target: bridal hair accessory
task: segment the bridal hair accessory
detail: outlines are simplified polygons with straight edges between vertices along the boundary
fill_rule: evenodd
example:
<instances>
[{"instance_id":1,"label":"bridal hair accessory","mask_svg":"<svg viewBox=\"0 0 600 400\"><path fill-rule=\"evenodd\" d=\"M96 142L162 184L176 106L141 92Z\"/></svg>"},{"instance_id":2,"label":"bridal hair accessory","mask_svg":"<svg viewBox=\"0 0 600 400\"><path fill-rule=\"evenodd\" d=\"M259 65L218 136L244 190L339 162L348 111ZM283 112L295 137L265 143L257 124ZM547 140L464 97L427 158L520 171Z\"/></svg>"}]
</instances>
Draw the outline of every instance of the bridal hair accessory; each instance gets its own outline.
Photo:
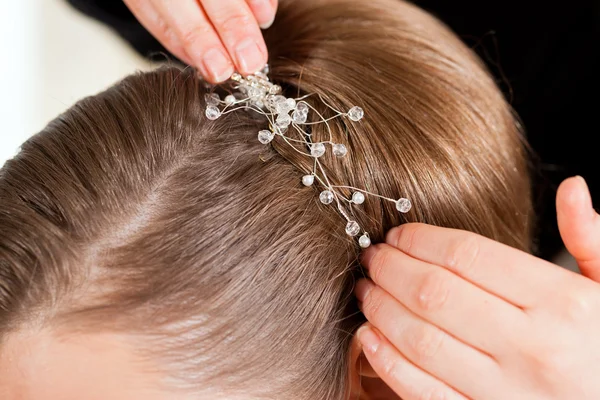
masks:
<instances>
[{"instance_id":1,"label":"bridal hair accessory","mask_svg":"<svg viewBox=\"0 0 600 400\"><path fill-rule=\"evenodd\" d=\"M319 193L319 200L326 205L334 204L347 222L345 231L350 237L355 237L362 233L358 241L361 248L368 248L371 244L371 238L349 214L344 206L361 205L366 201L366 196L372 196L395 203L396 209L402 213L408 213L412 207L411 200L404 198L392 199L354 187L333 185L328 178L320 160L330 146L334 157L344 157L349 151L343 143L333 143L329 121L339 118L346 118L357 123L364 117L364 110L356 105L346 112L339 111L328 104L318 95L325 105L337 114L327 119L304 100L315 94L311 94L297 98L287 98L282 95L282 88L268 79L269 67L265 66L263 70L251 75L244 77L237 73L232 74L230 81L231 93L222 100L217 93L205 94L206 106L205 115L210 120L215 120L224 115L240 110L251 110L265 117L269 123L269 128L258 131L258 140L267 146L277 135L296 151L314 160L312 172L302 177L302 185L309 187L317 183L321 185L323 190ZM317 142L311 140L310 125L326 124L330 140ZM340 188L352 191L351 197L347 198L340 193ZM317 117L315 122L310 122L308 117L311 112ZM295 146L294 143L300 144L302 148ZM295 133L293 138L289 133Z\"/></svg>"}]
</instances>

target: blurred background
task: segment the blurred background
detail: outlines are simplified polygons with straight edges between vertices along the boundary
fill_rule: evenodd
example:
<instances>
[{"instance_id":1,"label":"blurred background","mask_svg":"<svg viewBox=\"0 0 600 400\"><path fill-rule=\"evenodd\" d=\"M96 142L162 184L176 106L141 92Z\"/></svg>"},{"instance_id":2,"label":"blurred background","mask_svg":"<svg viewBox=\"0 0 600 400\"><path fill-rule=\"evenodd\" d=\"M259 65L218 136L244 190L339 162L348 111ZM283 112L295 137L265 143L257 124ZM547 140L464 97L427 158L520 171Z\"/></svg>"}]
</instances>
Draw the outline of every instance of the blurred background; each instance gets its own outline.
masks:
<instances>
[{"instance_id":1,"label":"blurred background","mask_svg":"<svg viewBox=\"0 0 600 400\"><path fill-rule=\"evenodd\" d=\"M81 98L101 91L125 76L138 70L145 70L152 67L151 63L141 57L108 28L76 11L63 0L0 0L0 48L4 59L0 66L0 120L4 123L0 129L0 166L17 152L20 144L43 128L46 124Z\"/></svg>"}]
</instances>

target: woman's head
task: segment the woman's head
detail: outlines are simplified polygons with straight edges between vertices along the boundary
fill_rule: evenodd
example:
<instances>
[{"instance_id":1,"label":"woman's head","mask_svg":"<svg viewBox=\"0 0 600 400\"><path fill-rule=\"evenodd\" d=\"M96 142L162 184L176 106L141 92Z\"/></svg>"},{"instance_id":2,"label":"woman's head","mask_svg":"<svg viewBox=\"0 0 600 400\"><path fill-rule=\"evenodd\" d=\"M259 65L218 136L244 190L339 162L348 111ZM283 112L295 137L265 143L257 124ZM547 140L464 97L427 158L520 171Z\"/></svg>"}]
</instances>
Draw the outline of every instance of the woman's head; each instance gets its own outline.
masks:
<instances>
[{"instance_id":1,"label":"woman's head","mask_svg":"<svg viewBox=\"0 0 600 400\"><path fill-rule=\"evenodd\" d=\"M260 144L255 136L265 123L242 111L209 122L204 115L204 87L191 70L163 69L130 77L105 92L81 101L21 147L23 151L0 171L0 366L15 376L16 359L30 387L41 387L44 373L39 370L44 353L67 373L95 378L94 370L115 366L105 377L133 399L132 388L155 386L157 399L182 397L187 392L199 398L345 399L350 389L352 362L350 347L353 332L362 321L351 295L355 277L361 273L357 260L361 248L344 233L345 221L335 208L318 202L318 188L302 186L300 179L313 165L276 140L271 148ZM266 33L271 55L271 79L282 85L288 96L317 92L333 106L344 110L355 104L365 108L366 118L357 125L330 124L335 138L350 147L349 155L340 160L326 155L323 162L331 180L395 198L408 197L413 201L413 211L401 216L391 204L371 198L355 212L355 217L376 242L394 225L416 221L470 230L526 250L529 245L529 189L523 145L512 112L475 56L439 22L411 5L396 1L309 0L282 4L276 24ZM325 137L324 125L312 130L314 138ZM141 371L132 378L118 369ZM82 357L94 361L79 367Z\"/></svg>"}]
</instances>

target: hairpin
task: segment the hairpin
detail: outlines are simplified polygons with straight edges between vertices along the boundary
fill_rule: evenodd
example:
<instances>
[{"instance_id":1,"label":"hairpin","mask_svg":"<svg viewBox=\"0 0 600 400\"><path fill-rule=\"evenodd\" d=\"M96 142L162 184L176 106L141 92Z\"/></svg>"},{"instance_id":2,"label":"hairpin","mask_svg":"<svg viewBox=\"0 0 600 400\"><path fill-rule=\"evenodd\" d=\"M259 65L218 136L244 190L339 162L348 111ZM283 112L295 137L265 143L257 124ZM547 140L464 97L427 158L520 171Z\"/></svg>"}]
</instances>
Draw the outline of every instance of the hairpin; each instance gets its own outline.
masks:
<instances>
[{"instance_id":1,"label":"hairpin","mask_svg":"<svg viewBox=\"0 0 600 400\"><path fill-rule=\"evenodd\" d=\"M334 157L344 157L348 151L344 143L333 143L329 121L339 118L346 118L357 123L365 116L362 107L355 106L344 112L339 111L324 101L322 96L318 95L324 105L336 113L333 117L326 118L304 100L315 94L310 94L297 98L288 98L282 95L282 88L268 80L269 68L267 64L264 69L252 75L245 77L237 73L233 74L229 82L229 93L222 101L219 94L213 92L205 95L206 105L205 116L213 121L224 115L240 110L251 110L265 117L269 123L269 128L258 131L258 140L265 145L271 143L277 135L296 151L314 160L312 172L302 177L302 185L309 187L318 182L323 188L319 195L320 202L326 205L335 204L347 222L345 231L350 237L355 237L362 233L358 241L360 247L367 248L372 244L368 233L361 229L360 225L350 217L343 205L347 204L347 208L364 203L367 195L395 203L396 209L402 213L408 213L413 206L408 198L393 199L354 187L334 185L329 181L320 159L326 152L329 145ZM305 128L324 122L329 133L329 141L312 142L311 133ZM341 188L352 192L351 198L347 198L340 193ZM307 122L311 111L318 117L316 122ZM292 130L296 132L295 138L288 134ZM293 143L300 144L303 150Z\"/></svg>"}]
</instances>

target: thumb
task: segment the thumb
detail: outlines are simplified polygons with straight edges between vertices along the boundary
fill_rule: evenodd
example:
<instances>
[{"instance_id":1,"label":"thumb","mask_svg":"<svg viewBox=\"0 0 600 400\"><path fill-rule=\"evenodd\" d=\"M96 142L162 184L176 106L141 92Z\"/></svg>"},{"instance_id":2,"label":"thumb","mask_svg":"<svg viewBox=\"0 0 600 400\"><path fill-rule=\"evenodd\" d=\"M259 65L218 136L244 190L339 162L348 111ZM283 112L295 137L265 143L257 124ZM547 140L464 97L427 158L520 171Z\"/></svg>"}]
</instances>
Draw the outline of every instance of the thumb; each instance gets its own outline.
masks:
<instances>
[{"instance_id":1,"label":"thumb","mask_svg":"<svg viewBox=\"0 0 600 400\"><path fill-rule=\"evenodd\" d=\"M600 216L594 210L590 193L584 178L578 176L564 181L559 187L556 201L559 230L564 243L567 249L576 260L583 275L600 283Z\"/></svg>"}]
</instances>

